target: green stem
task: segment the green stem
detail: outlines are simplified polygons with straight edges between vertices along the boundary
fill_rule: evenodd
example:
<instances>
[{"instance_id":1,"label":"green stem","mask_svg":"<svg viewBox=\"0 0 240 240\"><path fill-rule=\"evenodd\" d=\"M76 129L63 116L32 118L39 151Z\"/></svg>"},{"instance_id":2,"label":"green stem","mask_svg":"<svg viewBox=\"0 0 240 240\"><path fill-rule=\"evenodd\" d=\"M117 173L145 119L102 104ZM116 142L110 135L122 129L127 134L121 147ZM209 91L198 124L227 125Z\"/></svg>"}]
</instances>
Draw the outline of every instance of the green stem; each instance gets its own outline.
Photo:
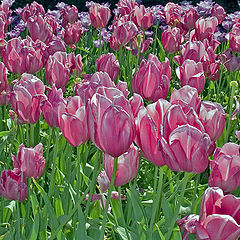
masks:
<instances>
[{"instance_id":1,"label":"green stem","mask_svg":"<svg viewBox=\"0 0 240 240\"><path fill-rule=\"evenodd\" d=\"M179 212L180 206L181 206L185 191L189 176L189 174L190 173L186 172L184 173L184 177L181 183L182 185L182 187L179 201L178 202L176 207L175 208L174 214L171 222L169 227L169 231L167 233L165 240L169 240L170 239L176 222Z\"/></svg>"},{"instance_id":2,"label":"green stem","mask_svg":"<svg viewBox=\"0 0 240 240\"><path fill-rule=\"evenodd\" d=\"M30 134L31 146L34 147L34 124L30 124Z\"/></svg>"},{"instance_id":3,"label":"green stem","mask_svg":"<svg viewBox=\"0 0 240 240\"><path fill-rule=\"evenodd\" d=\"M162 166L159 170L159 174L158 187L157 192L153 192L155 193L153 204L152 213L150 224L149 233L149 239L152 239L153 227L157 211L157 207L161 208L161 195L163 183L163 168Z\"/></svg>"},{"instance_id":4,"label":"green stem","mask_svg":"<svg viewBox=\"0 0 240 240\"><path fill-rule=\"evenodd\" d=\"M20 202L16 201L16 208L17 222L17 239L21 239L21 233L20 218L20 210L19 203Z\"/></svg>"},{"instance_id":5,"label":"green stem","mask_svg":"<svg viewBox=\"0 0 240 240\"><path fill-rule=\"evenodd\" d=\"M108 209L109 204L112 191L115 180L117 168L118 157L115 157L114 160L114 165L112 175L111 182L110 180L110 185L108 191L107 199L106 204L104 209L102 225L101 227L100 238L98 239L102 240L104 239L105 227L107 219L107 215Z\"/></svg>"},{"instance_id":6,"label":"green stem","mask_svg":"<svg viewBox=\"0 0 240 240\"><path fill-rule=\"evenodd\" d=\"M58 129L54 129L55 135L56 137L53 155L53 163L52 170L50 178L50 185L48 195L50 199L52 195L53 194L54 184L55 181L54 178L56 166L56 162L58 150L59 135L59 131Z\"/></svg>"},{"instance_id":7,"label":"green stem","mask_svg":"<svg viewBox=\"0 0 240 240\"><path fill-rule=\"evenodd\" d=\"M80 165L81 167L80 163L81 159L81 154L83 146L79 146L78 148L77 146L77 183L76 181L77 196L78 196L80 192L80 184L81 186L80 179Z\"/></svg>"},{"instance_id":8,"label":"green stem","mask_svg":"<svg viewBox=\"0 0 240 240\"><path fill-rule=\"evenodd\" d=\"M192 200L192 213L194 208L194 203L196 199L196 197L198 186L200 179L200 174L197 174L195 177L195 186L193 195Z\"/></svg>"}]
</instances>

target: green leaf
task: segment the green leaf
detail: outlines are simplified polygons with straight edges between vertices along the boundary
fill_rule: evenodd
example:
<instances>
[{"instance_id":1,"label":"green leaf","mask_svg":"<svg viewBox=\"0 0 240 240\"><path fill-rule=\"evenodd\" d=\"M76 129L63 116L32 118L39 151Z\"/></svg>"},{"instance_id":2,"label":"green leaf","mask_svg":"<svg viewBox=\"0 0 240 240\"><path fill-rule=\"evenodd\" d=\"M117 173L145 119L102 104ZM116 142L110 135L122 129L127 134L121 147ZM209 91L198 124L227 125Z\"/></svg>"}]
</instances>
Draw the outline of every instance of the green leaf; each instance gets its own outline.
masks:
<instances>
[{"instance_id":1,"label":"green leaf","mask_svg":"<svg viewBox=\"0 0 240 240\"><path fill-rule=\"evenodd\" d=\"M7 136L9 135L10 131L1 131L0 133L0 137Z\"/></svg>"},{"instance_id":2,"label":"green leaf","mask_svg":"<svg viewBox=\"0 0 240 240\"><path fill-rule=\"evenodd\" d=\"M37 213L34 218L34 222L32 226L32 229L31 234L28 239L31 240L36 240L38 236L39 228L39 222L40 216L39 218L39 213Z\"/></svg>"},{"instance_id":3,"label":"green leaf","mask_svg":"<svg viewBox=\"0 0 240 240\"><path fill-rule=\"evenodd\" d=\"M117 233L119 234L122 240L128 240L125 228L119 226L119 227L116 228ZM131 236L129 234L129 239L132 240Z\"/></svg>"},{"instance_id":4,"label":"green leaf","mask_svg":"<svg viewBox=\"0 0 240 240\"><path fill-rule=\"evenodd\" d=\"M170 205L166 198L165 198L163 194L162 203L162 208L166 222L169 223L171 222L173 215L173 213Z\"/></svg>"},{"instance_id":5,"label":"green leaf","mask_svg":"<svg viewBox=\"0 0 240 240\"><path fill-rule=\"evenodd\" d=\"M165 52L161 42L157 37L157 41L159 46L160 47L158 56L161 62L163 62L165 59Z\"/></svg>"}]
</instances>

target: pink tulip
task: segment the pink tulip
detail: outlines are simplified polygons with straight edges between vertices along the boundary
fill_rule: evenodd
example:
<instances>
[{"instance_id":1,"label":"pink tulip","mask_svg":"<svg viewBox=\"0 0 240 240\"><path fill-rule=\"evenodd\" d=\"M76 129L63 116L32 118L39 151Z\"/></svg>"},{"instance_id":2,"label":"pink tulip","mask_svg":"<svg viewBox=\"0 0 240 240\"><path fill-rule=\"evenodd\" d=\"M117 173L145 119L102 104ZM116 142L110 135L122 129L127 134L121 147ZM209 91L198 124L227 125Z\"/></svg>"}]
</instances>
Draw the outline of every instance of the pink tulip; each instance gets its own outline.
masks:
<instances>
[{"instance_id":1,"label":"pink tulip","mask_svg":"<svg viewBox=\"0 0 240 240\"><path fill-rule=\"evenodd\" d=\"M27 26L29 30L30 35L34 41L39 40L47 44L53 39L53 32L52 30L44 18L40 15L36 15L29 17L27 21Z\"/></svg>"},{"instance_id":2,"label":"pink tulip","mask_svg":"<svg viewBox=\"0 0 240 240\"><path fill-rule=\"evenodd\" d=\"M92 98L92 97L99 87L103 86L106 87L115 87L115 85L114 83L106 72L97 72L92 75L91 75L89 79L85 79L76 84L75 89L75 95L76 95L80 96L85 106L86 105L87 107L88 100Z\"/></svg>"},{"instance_id":3,"label":"pink tulip","mask_svg":"<svg viewBox=\"0 0 240 240\"><path fill-rule=\"evenodd\" d=\"M158 166L163 166L165 163L162 150L159 146L160 132L160 126L163 122L164 116L171 105L169 102L163 99L159 99L158 101L154 103L147 106L147 108L141 107L135 119L136 131L136 137L135 141L138 146L141 150L144 157Z\"/></svg>"},{"instance_id":4,"label":"pink tulip","mask_svg":"<svg viewBox=\"0 0 240 240\"><path fill-rule=\"evenodd\" d=\"M217 148L214 154L214 158L210 161L210 165L211 173L209 177L209 186L212 187L217 187L221 188L224 192L230 192L237 188L240 184L240 155L239 151L240 149L239 145L238 145L234 143L227 143L221 148Z\"/></svg>"},{"instance_id":5,"label":"pink tulip","mask_svg":"<svg viewBox=\"0 0 240 240\"><path fill-rule=\"evenodd\" d=\"M215 62L210 64L207 69L206 72L207 77L212 81L217 81L219 79L220 75L220 61L218 60L219 61L215 61Z\"/></svg>"},{"instance_id":6,"label":"pink tulip","mask_svg":"<svg viewBox=\"0 0 240 240\"><path fill-rule=\"evenodd\" d=\"M139 27L144 28L142 29L147 29L151 27L154 19L153 14L150 8L145 8L144 5L139 5L141 6L135 6L135 9L136 21Z\"/></svg>"},{"instance_id":7,"label":"pink tulip","mask_svg":"<svg viewBox=\"0 0 240 240\"><path fill-rule=\"evenodd\" d=\"M166 53L174 53L178 52L181 43L181 39L182 37L180 33L180 29L175 27L176 28L170 28L169 26L169 28L163 31L162 36L162 44L164 49Z\"/></svg>"},{"instance_id":8,"label":"pink tulip","mask_svg":"<svg viewBox=\"0 0 240 240\"><path fill-rule=\"evenodd\" d=\"M110 18L111 14L111 12L109 8L105 6L93 2L91 5L90 9L89 7L89 12L91 23L94 28L102 28L106 26Z\"/></svg>"},{"instance_id":9,"label":"pink tulip","mask_svg":"<svg viewBox=\"0 0 240 240\"><path fill-rule=\"evenodd\" d=\"M5 170L1 172L0 185L0 192L3 196L4 197L10 200L19 200L17 201L22 202L26 199L27 195L27 182L23 172L22 172L18 169L14 168L16 169L10 170Z\"/></svg>"},{"instance_id":10,"label":"pink tulip","mask_svg":"<svg viewBox=\"0 0 240 240\"><path fill-rule=\"evenodd\" d=\"M16 168L23 172L26 177L31 178L31 177L35 178L39 178L42 174L44 170L45 166L45 160L43 154L43 146L41 142L33 148L28 148L21 144L18 149L17 156L16 158L12 153L11 156L13 163L14 168Z\"/></svg>"},{"instance_id":11,"label":"pink tulip","mask_svg":"<svg viewBox=\"0 0 240 240\"><path fill-rule=\"evenodd\" d=\"M240 24L235 24L233 28L231 29L230 33L228 33L229 46L232 50L232 51L236 52L240 52Z\"/></svg>"},{"instance_id":12,"label":"pink tulip","mask_svg":"<svg viewBox=\"0 0 240 240\"><path fill-rule=\"evenodd\" d=\"M119 80L116 86L116 88L120 90L123 94L125 97L126 99L130 93L127 86L127 82L122 82L124 81Z\"/></svg>"},{"instance_id":13,"label":"pink tulip","mask_svg":"<svg viewBox=\"0 0 240 240\"><path fill-rule=\"evenodd\" d=\"M102 193L106 192L109 187L110 183L110 181L107 175L105 170L102 170L97 178L97 181L100 187Z\"/></svg>"},{"instance_id":14,"label":"pink tulip","mask_svg":"<svg viewBox=\"0 0 240 240\"><path fill-rule=\"evenodd\" d=\"M96 67L98 72L102 71L103 72L107 72L110 78L114 81L117 79L119 72L120 67L119 62L115 57L116 56L112 53L107 53L109 54L104 54L99 57L96 61Z\"/></svg>"},{"instance_id":15,"label":"pink tulip","mask_svg":"<svg viewBox=\"0 0 240 240\"><path fill-rule=\"evenodd\" d=\"M40 15L43 16L45 15L45 11L43 6L40 4L38 4L36 1L32 2L30 6L28 5L30 4L26 4L24 8L22 10L21 15L21 19L25 22L27 22L28 18L32 16Z\"/></svg>"},{"instance_id":16,"label":"pink tulip","mask_svg":"<svg viewBox=\"0 0 240 240\"><path fill-rule=\"evenodd\" d=\"M117 7L119 11L122 16L130 14L131 11L132 13L132 11L137 4L135 0L119 0L117 6Z\"/></svg>"},{"instance_id":17,"label":"pink tulip","mask_svg":"<svg viewBox=\"0 0 240 240\"><path fill-rule=\"evenodd\" d=\"M7 81L7 69L4 64L5 63L0 62L0 93L6 89L8 84Z\"/></svg>"},{"instance_id":18,"label":"pink tulip","mask_svg":"<svg viewBox=\"0 0 240 240\"><path fill-rule=\"evenodd\" d=\"M135 137L135 129L133 116L129 102L126 99L121 91L115 88L99 87L89 102L88 107L88 124L90 137L93 143L99 148L110 155L114 157L118 157L127 151L132 143Z\"/></svg>"},{"instance_id":19,"label":"pink tulip","mask_svg":"<svg viewBox=\"0 0 240 240\"><path fill-rule=\"evenodd\" d=\"M222 106L220 104L207 101L203 101L201 104L201 106L199 116L200 121L202 122L206 132L210 137L211 139L211 141L215 141L222 135L225 125L225 119L226 115L224 110Z\"/></svg>"},{"instance_id":20,"label":"pink tulip","mask_svg":"<svg viewBox=\"0 0 240 240\"><path fill-rule=\"evenodd\" d=\"M204 41L202 40L207 39L210 41L213 37L213 35L216 30L217 24L218 26L218 21L216 17L210 17L208 18L200 18L196 21L195 26L195 36L198 41Z\"/></svg>"},{"instance_id":21,"label":"pink tulip","mask_svg":"<svg viewBox=\"0 0 240 240\"><path fill-rule=\"evenodd\" d=\"M48 96L48 99L44 100L41 104L41 108L43 115L44 118L47 123L51 128L55 127L59 127L58 118L58 107L60 103L62 103L66 105L66 101L63 97L63 94L62 89L57 89L53 83L52 89Z\"/></svg>"},{"instance_id":22,"label":"pink tulip","mask_svg":"<svg viewBox=\"0 0 240 240\"><path fill-rule=\"evenodd\" d=\"M183 233L183 239L188 239L189 233L196 234L197 239L235 240L240 237L240 212L239 207L240 203L240 199L232 195L224 195L221 189L217 188L208 188L205 192L202 199L201 206L200 216L195 215L191 215L177 221L180 228Z\"/></svg>"},{"instance_id":23,"label":"pink tulip","mask_svg":"<svg viewBox=\"0 0 240 240\"><path fill-rule=\"evenodd\" d=\"M138 70L134 75L133 79L132 80L132 86L133 92L135 92L139 94L145 99L151 101L156 101L161 98L166 98L169 90L169 86L171 75L171 69L169 60L166 58L164 62L161 63L155 55L149 54L148 59L148 60L143 59Z\"/></svg>"},{"instance_id":24,"label":"pink tulip","mask_svg":"<svg viewBox=\"0 0 240 240\"><path fill-rule=\"evenodd\" d=\"M193 29L198 18L198 11L194 8L190 8L190 9L184 12L184 24L188 29L189 30Z\"/></svg>"},{"instance_id":25,"label":"pink tulip","mask_svg":"<svg viewBox=\"0 0 240 240\"><path fill-rule=\"evenodd\" d=\"M216 3L215 3L211 10L211 15L212 17L216 17L218 21L218 24L221 24L224 20L226 16L226 13L223 7Z\"/></svg>"},{"instance_id":26,"label":"pink tulip","mask_svg":"<svg viewBox=\"0 0 240 240\"><path fill-rule=\"evenodd\" d=\"M75 22L78 18L78 10L76 6L74 5L72 5L72 7L68 5L66 6L61 10L61 14L63 19L63 27L65 28L68 24L69 23L71 24Z\"/></svg>"},{"instance_id":27,"label":"pink tulip","mask_svg":"<svg viewBox=\"0 0 240 240\"><path fill-rule=\"evenodd\" d=\"M43 66L44 63L43 52L42 46L38 43L40 42L35 42L29 37L23 40L19 37L20 38L14 38L8 41L8 43L7 43L2 51L2 55L3 61L8 70L14 73L19 74L25 73L25 72L33 74L40 70Z\"/></svg>"},{"instance_id":28,"label":"pink tulip","mask_svg":"<svg viewBox=\"0 0 240 240\"><path fill-rule=\"evenodd\" d=\"M132 144L128 150L125 153L118 157L117 169L116 174L114 185L115 186L120 186L124 185L129 182L135 178L138 170L139 160L139 151L137 147L136 147ZM104 153L103 158L103 164L104 168L109 179L111 181L114 164L114 158L108 154Z\"/></svg>"},{"instance_id":29,"label":"pink tulip","mask_svg":"<svg viewBox=\"0 0 240 240\"><path fill-rule=\"evenodd\" d=\"M61 103L58 110L59 128L60 128L64 136L70 144L76 147L79 146L84 143L89 139L89 134L87 124L87 113L86 108L81 99L78 95L73 97L69 97L67 104Z\"/></svg>"},{"instance_id":30,"label":"pink tulip","mask_svg":"<svg viewBox=\"0 0 240 240\"><path fill-rule=\"evenodd\" d=\"M205 77L202 64L201 62L196 63L195 61L187 59L184 62L181 66L176 69L176 73L178 77L180 80L181 86L189 85L190 86L196 88L199 94L201 93L204 88L205 82Z\"/></svg>"},{"instance_id":31,"label":"pink tulip","mask_svg":"<svg viewBox=\"0 0 240 240\"><path fill-rule=\"evenodd\" d=\"M64 36L64 40L67 45L71 45L79 42L79 41L81 37L81 35L83 31L82 26L80 22L75 22L77 23L74 23L70 25L68 25L65 31Z\"/></svg>"},{"instance_id":32,"label":"pink tulip","mask_svg":"<svg viewBox=\"0 0 240 240\"><path fill-rule=\"evenodd\" d=\"M23 74L20 81L16 82L13 87L13 91L11 92L10 99L13 110L17 115L18 117L17 121L21 124L27 123L31 123L32 124L38 121L39 120L41 111L40 106L41 103L46 97L44 93L45 91L45 87L42 81L36 77L30 74Z\"/></svg>"},{"instance_id":33,"label":"pink tulip","mask_svg":"<svg viewBox=\"0 0 240 240\"><path fill-rule=\"evenodd\" d=\"M165 7L164 10L165 15L165 19L166 23L173 26L177 24L176 23L181 21L182 20L181 11L181 6L180 6L177 4L170 2L168 2Z\"/></svg>"},{"instance_id":34,"label":"pink tulip","mask_svg":"<svg viewBox=\"0 0 240 240\"><path fill-rule=\"evenodd\" d=\"M160 141L163 151L164 155L164 159L167 165L171 170L176 171L184 171L188 172L199 173L204 172L208 165L208 149L211 142L209 136L201 131L195 127L188 124L185 125L181 125L174 129L170 134L168 138L161 137ZM170 119L170 123L176 119Z\"/></svg>"},{"instance_id":35,"label":"pink tulip","mask_svg":"<svg viewBox=\"0 0 240 240\"><path fill-rule=\"evenodd\" d=\"M69 80L69 77L75 68L77 72L81 72L82 68L82 66L81 55L79 54L76 56L72 53L67 54L66 52L57 52L53 54L55 55L49 56L46 66L46 79L48 83L52 85L54 82L57 88L62 88L64 92L65 90L65 86Z\"/></svg>"},{"instance_id":36,"label":"pink tulip","mask_svg":"<svg viewBox=\"0 0 240 240\"><path fill-rule=\"evenodd\" d=\"M10 93L11 95L12 87L10 85L6 85L6 87L0 94L0 105L4 106L9 104L10 102Z\"/></svg>"},{"instance_id":37,"label":"pink tulip","mask_svg":"<svg viewBox=\"0 0 240 240\"><path fill-rule=\"evenodd\" d=\"M134 118L138 115L138 113L142 106L143 108L144 106L144 102L142 98L139 94L134 93L132 97L129 100L133 114Z\"/></svg>"}]
</instances>

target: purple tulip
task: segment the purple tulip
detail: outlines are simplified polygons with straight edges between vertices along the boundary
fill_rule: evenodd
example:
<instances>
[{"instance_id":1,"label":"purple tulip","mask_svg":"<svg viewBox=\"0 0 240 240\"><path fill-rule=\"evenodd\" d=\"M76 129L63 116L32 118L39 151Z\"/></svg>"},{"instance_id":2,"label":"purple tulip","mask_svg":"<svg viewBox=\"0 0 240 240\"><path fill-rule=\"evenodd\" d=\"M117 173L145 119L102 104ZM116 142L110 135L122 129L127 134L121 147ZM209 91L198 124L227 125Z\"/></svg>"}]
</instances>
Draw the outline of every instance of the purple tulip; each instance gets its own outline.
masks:
<instances>
[{"instance_id":1,"label":"purple tulip","mask_svg":"<svg viewBox=\"0 0 240 240\"><path fill-rule=\"evenodd\" d=\"M45 160L43 154L43 146L41 142L33 148L28 148L21 144L18 149L17 156L16 158L12 153L11 156L13 163L14 168L17 168L24 173L25 176L29 178L33 177L34 178L39 178L42 174L44 170L45 166Z\"/></svg>"},{"instance_id":2,"label":"purple tulip","mask_svg":"<svg viewBox=\"0 0 240 240\"><path fill-rule=\"evenodd\" d=\"M10 200L19 200L17 201L22 202L26 199L27 195L27 182L23 172L22 172L18 169L14 168L16 169L10 170L6 170L2 171L0 181L0 192L3 196L4 197Z\"/></svg>"}]
</instances>

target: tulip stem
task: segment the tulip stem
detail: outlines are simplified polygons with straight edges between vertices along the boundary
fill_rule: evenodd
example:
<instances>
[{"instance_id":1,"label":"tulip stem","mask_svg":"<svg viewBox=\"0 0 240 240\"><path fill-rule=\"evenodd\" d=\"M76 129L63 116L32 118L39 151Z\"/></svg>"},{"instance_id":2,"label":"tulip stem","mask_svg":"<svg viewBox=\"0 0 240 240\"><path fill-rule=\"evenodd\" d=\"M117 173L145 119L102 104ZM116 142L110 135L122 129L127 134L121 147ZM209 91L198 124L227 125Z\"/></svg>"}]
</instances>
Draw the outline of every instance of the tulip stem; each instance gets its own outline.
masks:
<instances>
[{"instance_id":1,"label":"tulip stem","mask_svg":"<svg viewBox=\"0 0 240 240\"><path fill-rule=\"evenodd\" d=\"M21 223L20 216L20 212L19 201L16 200L16 210L17 220L18 218L17 223L17 239L21 239L21 230L20 221Z\"/></svg>"},{"instance_id":2,"label":"tulip stem","mask_svg":"<svg viewBox=\"0 0 240 240\"><path fill-rule=\"evenodd\" d=\"M80 192L80 184L81 186L80 179L80 167L81 155L83 146L79 146L78 148L77 146L77 183L76 181L77 196L78 196Z\"/></svg>"},{"instance_id":3,"label":"tulip stem","mask_svg":"<svg viewBox=\"0 0 240 240\"><path fill-rule=\"evenodd\" d=\"M160 167L159 172L159 176L157 192L154 192L154 197L152 210L152 214L150 223L149 234L149 238L147 239L152 239L153 227L157 211L157 206L159 210L161 207L161 199L162 193L161 195L163 183L163 167Z\"/></svg>"},{"instance_id":4,"label":"tulip stem","mask_svg":"<svg viewBox=\"0 0 240 240\"><path fill-rule=\"evenodd\" d=\"M90 190L88 198L86 207L85 212L85 214L86 220L88 215L90 204L94 190L94 189L96 185L96 179L99 173L98 168L99 170L99 165L101 156L101 152L99 149L97 152L97 156L94 161L94 165L93 174L92 180L90 184Z\"/></svg>"},{"instance_id":5,"label":"tulip stem","mask_svg":"<svg viewBox=\"0 0 240 240\"><path fill-rule=\"evenodd\" d=\"M30 137L31 143L31 147L34 147L34 124L30 124Z\"/></svg>"},{"instance_id":6,"label":"tulip stem","mask_svg":"<svg viewBox=\"0 0 240 240\"><path fill-rule=\"evenodd\" d=\"M104 238L105 228L107 217L108 208L110 200L113 187L115 180L117 169L117 167L118 157L115 157L114 160L114 164L113 168L112 177L110 182L110 186L109 186L107 198L106 203L104 210L103 217L102 225L100 234L100 238L98 239L103 240Z\"/></svg>"},{"instance_id":7,"label":"tulip stem","mask_svg":"<svg viewBox=\"0 0 240 240\"><path fill-rule=\"evenodd\" d=\"M184 177L181 182L182 186L180 197L178 202L175 208L175 209L172 220L169 227L169 231L167 233L165 240L169 240L170 239L176 222L179 212L180 206L181 206L184 195L186 188L186 187L190 173L186 172L184 173Z\"/></svg>"}]
</instances>

